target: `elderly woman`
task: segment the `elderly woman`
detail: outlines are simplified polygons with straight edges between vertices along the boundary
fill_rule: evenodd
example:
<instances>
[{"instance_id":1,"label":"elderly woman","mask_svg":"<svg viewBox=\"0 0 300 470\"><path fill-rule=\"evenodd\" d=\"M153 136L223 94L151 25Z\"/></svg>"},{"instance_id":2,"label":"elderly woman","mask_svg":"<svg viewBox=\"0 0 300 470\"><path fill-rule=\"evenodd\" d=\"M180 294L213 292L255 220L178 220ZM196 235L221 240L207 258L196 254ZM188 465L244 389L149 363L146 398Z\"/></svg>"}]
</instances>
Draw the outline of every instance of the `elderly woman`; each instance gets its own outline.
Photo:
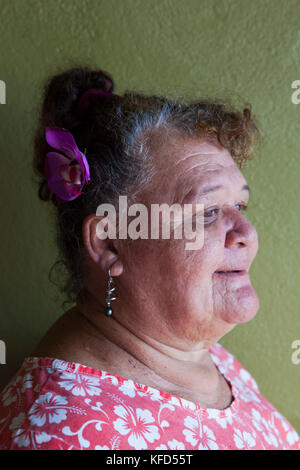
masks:
<instances>
[{"instance_id":1,"label":"elderly woman","mask_svg":"<svg viewBox=\"0 0 300 470\"><path fill-rule=\"evenodd\" d=\"M127 91L122 97L113 93L114 85L109 74L83 66L74 68L51 78L47 84L35 141L35 168L40 176L40 198L51 201L57 222L57 238L63 261L70 275L63 289L76 304L56 321L1 394L0 423L0 447L11 449L299 449L299 437L287 420L262 396L254 379L244 368L218 341L238 324L252 320L259 308L258 297L250 282L249 269L257 253L258 243L256 230L243 214L249 202L249 187L238 166L253 156L253 144L260 134L248 108L239 111L209 99L187 103ZM203 238L197 249L186 249L187 237L149 237L110 236L100 229L114 223L98 209L101 204L110 204L120 213L119 196L127 196L127 205L141 204L148 209L148 222L154 204L191 208L190 221ZM182 225L190 218L183 215Z\"/></svg>"}]
</instances>

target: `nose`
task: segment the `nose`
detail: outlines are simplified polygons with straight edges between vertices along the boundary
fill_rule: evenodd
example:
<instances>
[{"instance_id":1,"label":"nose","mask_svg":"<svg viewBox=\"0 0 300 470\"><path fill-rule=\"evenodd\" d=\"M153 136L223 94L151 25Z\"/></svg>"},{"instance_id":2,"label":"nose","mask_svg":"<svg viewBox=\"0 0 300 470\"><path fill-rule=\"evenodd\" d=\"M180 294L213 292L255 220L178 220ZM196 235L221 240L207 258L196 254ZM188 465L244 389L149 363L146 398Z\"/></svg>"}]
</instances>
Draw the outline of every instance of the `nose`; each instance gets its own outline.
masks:
<instances>
[{"instance_id":1,"label":"nose","mask_svg":"<svg viewBox=\"0 0 300 470\"><path fill-rule=\"evenodd\" d=\"M236 245L241 248L243 247L247 247L256 254L258 247L258 237L257 232L255 228L251 223L239 210L234 208L229 211L228 216L228 227L226 235L225 246L227 248L231 248Z\"/></svg>"}]
</instances>

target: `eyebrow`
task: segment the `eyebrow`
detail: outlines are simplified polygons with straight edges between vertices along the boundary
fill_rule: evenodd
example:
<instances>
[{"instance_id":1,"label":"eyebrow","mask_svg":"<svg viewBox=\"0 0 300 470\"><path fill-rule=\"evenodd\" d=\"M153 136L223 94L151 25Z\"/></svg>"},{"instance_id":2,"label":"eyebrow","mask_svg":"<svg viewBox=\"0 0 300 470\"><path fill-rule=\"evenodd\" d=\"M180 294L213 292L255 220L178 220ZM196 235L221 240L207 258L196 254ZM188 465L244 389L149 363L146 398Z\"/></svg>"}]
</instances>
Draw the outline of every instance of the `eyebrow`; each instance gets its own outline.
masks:
<instances>
[{"instance_id":1,"label":"eyebrow","mask_svg":"<svg viewBox=\"0 0 300 470\"><path fill-rule=\"evenodd\" d=\"M212 186L205 186L199 190L201 191L197 191L197 196L202 197L208 193L216 191L224 187L223 185L214 185ZM249 194L250 192L250 187L246 184L242 186L241 191L248 191ZM181 203L188 197L191 192L191 190L189 193L185 195L181 202Z\"/></svg>"},{"instance_id":2,"label":"eyebrow","mask_svg":"<svg viewBox=\"0 0 300 470\"><path fill-rule=\"evenodd\" d=\"M210 192L213 192L218 190L224 187L222 186L224 185L216 185L212 186L205 187L199 192L200 196L202 196ZM241 191L246 190L250 193L250 188L246 183L243 187L242 185Z\"/></svg>"}]
</instances>

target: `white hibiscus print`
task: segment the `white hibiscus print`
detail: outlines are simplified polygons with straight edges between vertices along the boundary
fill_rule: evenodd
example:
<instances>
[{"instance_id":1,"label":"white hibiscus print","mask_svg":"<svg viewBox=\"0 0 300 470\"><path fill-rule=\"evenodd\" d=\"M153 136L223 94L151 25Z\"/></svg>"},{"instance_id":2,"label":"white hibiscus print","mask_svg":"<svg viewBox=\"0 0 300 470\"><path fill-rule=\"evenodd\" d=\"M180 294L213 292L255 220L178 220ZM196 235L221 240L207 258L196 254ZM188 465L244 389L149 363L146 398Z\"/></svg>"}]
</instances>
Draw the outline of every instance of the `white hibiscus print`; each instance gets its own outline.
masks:
<instances>
[{"instance_id":1,"label":"white hibiscus print","mask_svg":"<svg viewBox=\"0 0 300 470\"><path fill-rule=\"evenodd\" d=\"M33 382L33 378L31 374L27 373L23 376L19 376L14 380L7 385L3 391L1 399L4 406L8 406L21 398L21 394L25 392L27 388L32 388Z\"/></svg>"},{"instance_id":2,"label":"white hibiscus print","mask_svg":"<svg viewBox=\"0 0 300 470\"><path fill-rule=\"evenodd\" d=\"M21 412L20 414L13 419L11 424L9 428L13 431L12 434L13 442L19 446L17 447L26 447L35 448L39 445L45 442L49 442L52 437L45 432L34 432L26 426L25 419L25 413Z\"/></svg>"},{"instance_id":3,"label":"white hibiscus print","mask_svg":"<svg viewBox=\"0 0 300 470\"><path fill-rule=\"evenodd\" d=\"M231 370L234 371L234 360L233 356L228 356L227 358L222 360L218 365L218 367L221 373L223 374L227 373L226 374Z\"/></svg>"},{"instance_id":4,"label":"white hibiscus print","mask_svg":"<svg viewBox=\"0 0 300 470\"><path fill-rule=\"evenodd\" d=\"M274 410L274 415L280 422L285 432L287 432L286 437L286 438L288 442L292 447L298 440L300 443L300 439L298 433L291 426L285 417L280 413L276 410L275 412Z\"/></svg>"},{"instance_id":5,"label":"white hibiscus print","mask_svg":"<svg viewBox=\"0 0 300 470\"><path fill-rule=\"evenodd\" d=\"M185 447L183 443L178 441L175 439L171 440L173 441L168 441L168 448L166 445L162 444L154 450L185 450Z\"/></svg>"},{"instance_id":6,"label":"white hibiscus print","mask_svg":"<svg viewBox=\"0 0 300 470\"><path fill-rule=\"evenodd\" d=\"M96 395L100 395L102 391L100 388L100 380L97 378L84 375L69 373L62 373L61 376L62 380L57 382L60 386L60 387L68 391L71 391L74 396L84 396L88 395L91 396Z\"/></svg>"},{"instance_id":7,"label":"white hibiscus print","mask_svg":"<svg viewBox=\"0 0 300 470\"><path fill-rule=\"evenodd\" d=\"M214 418L216 422L219 425L224 429L226 429L228 425L232 426L233 420L232 415L227 415L229 416L221 417L217 417L217 416Z\"/></svg>"},{"instance_id":8,"label":"white hibiscus print","mask_svg":"<svg viewBox=\"0 0 300 470\"><path fill-rule=\"evenodd\" d=\"M196 405L195 403L180 397L172 396L170 403L171 403L177 406L182 407L186 409L192 410L192 411L196 410Z\"/></svg>"},{"instance_id":9,"label":"white hibiscus print","mask_svg":"<svg viewBox=\"0 0 300 470\"><path fill-rule=\"evenodd\" d=\"M284 430L284 431L288 431L290 427L290 426L285 418L276 410L275 412L274 410L274 416L280 421L282 426Z\"/></svg>"},{"instance_id":10,"label":"white hibiscus print","mask_svg":"<svg viewBox=\"0 0 300 470\"><path fill-rule=\"evenodd\" d=\"M278 443L277 438L275 434L279 435L279 431L278 430L274 424L274 416L271 416L271 421L266 420L264 417L262 417L258 410L257 410L253 408L252 411L253 420L253 424L255 427L261 434L269 445L272 445L277 448L278 447Z\"/></svg>"},{"instance_id":11,"label":"white hibiscus print","mask_svg":"<svg viewBox=\"0 0 300 470\"><path fill-rule=\"evenodd\" d=\"M106 379L112 383L114 385L118 385L119 381L117 377L117 376L112 375L105 371L101 371L101 380L106 380Z\"/></svg>"},{"instance_id":12,"label":"white hibiscus print","mask_svg":"<svg viewBox=\"0 0 300 470\"><path fill-rule=\"evenodd\" d=\"M249 372L248 371L244 369L240 369L239 375L240 377L246 384L255 389L259 392L259 388L256 382Z\"/></svg>"},{"instance_id":13,"label":"white hibiscus print","mask_svg":"<svg viewBox=\"0 0 300 470\"><path fill-rule=\"evenodd\" d=\"M187 442L188 442L193 446L198 448L198 450L216 450L219 448L216 442L215 436L212 430L198 420L189 416L189 417L185 418L184 423L187 428L183 430L183 433Z\"/></svg>"},{"instance_id":14,"label":"white hibiscus print","mask_svg":"<svg viewBox=\"0 0 300 470\"><path fill-rule=\"evenodd\" d=\"M33 379L34 381L32 374L28 373L26 373L23 378L22 381L22 386L21 393L23 393L28 389L33 387Z\"/></svg>"},{"instance_id":15,"label":"white hibiscus print","mask_svg":"<svg viewBox=\"0 0 300 470\"><path fill-rule=\"evenodd\" d=\"M119 418L115 421L113 423L114 428L122 435L128 435L128 443L137 450L147 449L147 441L151 443L160 438L158 427L153 424L155 421L150 411L146 409L145 410L138 408L134 411L131 407L119 405L114 407L114 412Z\"/></svg>"},{"instance_id":16,"label":"white hibiscus print","mask_svg":"<svg viewBox=\"0 0 300 470\"><path fill-rule=\"evenodd\" d=\"M148 396L151 400L156 401L160 400L161 396L159 391L151 387L141 384L133 384L133 382L129 380L125 380L121 386L120 385L119 389L123 394L128 396L132 398L136 396L136 391L139 396Z\"/></svg>"},{"instance_id":17,"label":"white hibiscus print","mask_svg":"<svg viewBox=\"0 0 300 470\"><path fill-rule=\"evenodd\" d=\"M47 392L46 394L42 395L35 401L34 405L30 409L28 417L32 425L43 426L46 422L53 423L59 423L62 421L67 419L67 401L65 397L57 395L52 394L51 392Z\"/></svg>"},{"instance_id":18,"label":"white hibiscus print","mask_svg":"<svg viewBox=\"0 0 300 470\"><path fill-rule=\"evenodd\" d=\"M49 374L57 373L61 373L63 371L67 370L68 368L69 367L67 362L58 359L54 359L51 365L51 367L47 367L46 369Z\"/></svg>"},{"instance_id":19,"label":"white hibiscus print","mask_svg":"<svg viewBox=\"0 0 300 470\"><path fill-rule=\"evenodd\" d=\"M255 447L256 442L254 438L250 433L236 429L234 433L234 441L238 449L249 450L253 450L254 445Z\"/></svg>"},{"instance_id":20,"label":"white hibiscus print","mask_svg":"<svg viewBox=\"0 0 300 470\"><path fill-rule=\"evenodd\" d=\"M22 379L20 375L15 380L7 385L3 391L1 399L4 406L8 406L12 403L16 401L20 395L19 384L19 383Z\"/></svg>"},{"instance_id":21,"label":"white hibiscus print","mask_svg":"<svg viewBox=\"0 0 300 470\"><path fill-rule=\"evenodd\" d=\"M290 445L294 445L294 444L298 443L298 448L300 451L300 441L299 434L293 429L291 429L287 434L286 439L287 437L287 440Z\"/></svg>"},{"instance_id":22,"label":"white hibiscus print","mask_svg":"<svg viewBox=\"0 0 300 470\"><path fill-rule=\"evenodd\" d=\"M290 429L287 434L286 437L287 440L290 445L293 446L298 440L299 442L299 436L297 432L294 429ZM299 448L300 450L300 447Z\"/></svg>"},{"instance_id":23,"label":"white hibiscus print","mask_svg":"<svg viewBox=\"0 0 300 470\"><path fill-rule=\"evenodd\" d=\"M108 445L100 446L102 445L97 445L95 446L95 450L119 450L120 448L120 437L117 435L115 435L110 441L110 447L106 446Z\"/></svg>"},{"instance_id":24,"label":"white hibiscus print","mask_svg":"<svg viewBox=\"0 0 300 470\"><path fill-rule=\"evenodd\" d=\"M236 377L232 380L232 382L236 388L240 391L240 395L241 399L247 403L252 402L260 403L260 399L257 393L243 382L240 378Z\"/></svg>"}]
</instances>

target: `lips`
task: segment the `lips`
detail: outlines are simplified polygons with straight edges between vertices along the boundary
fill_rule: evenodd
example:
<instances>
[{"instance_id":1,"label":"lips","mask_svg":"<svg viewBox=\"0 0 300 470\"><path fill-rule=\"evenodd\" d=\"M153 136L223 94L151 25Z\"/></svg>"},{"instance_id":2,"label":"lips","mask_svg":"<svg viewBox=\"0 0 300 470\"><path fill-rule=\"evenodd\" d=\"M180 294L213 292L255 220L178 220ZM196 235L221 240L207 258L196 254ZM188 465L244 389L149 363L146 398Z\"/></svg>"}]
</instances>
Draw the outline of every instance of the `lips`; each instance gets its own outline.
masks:
<instances>
[{"instance_id":1,"label":"lips","mask_svg":"<svg viewBox=\"0 0 300 470\"><path fill-rule=\"evenodd\" d=\"M242 270L229 270L227 271L216 271L216 273L223 273L221 274L228 273L238 273L244 271Z\"/></svg>"},{"instance_id":2,"label":"lips","mask_svg":"<svg viewBox=\"0 0 300 470\"><path fill-rule=\"evenodd\" d=\"M220 276L239 276L247 274L247 270L229 270L225 271L215 271L215 275L216 274Z\"/></svg>"}]
</instances>

